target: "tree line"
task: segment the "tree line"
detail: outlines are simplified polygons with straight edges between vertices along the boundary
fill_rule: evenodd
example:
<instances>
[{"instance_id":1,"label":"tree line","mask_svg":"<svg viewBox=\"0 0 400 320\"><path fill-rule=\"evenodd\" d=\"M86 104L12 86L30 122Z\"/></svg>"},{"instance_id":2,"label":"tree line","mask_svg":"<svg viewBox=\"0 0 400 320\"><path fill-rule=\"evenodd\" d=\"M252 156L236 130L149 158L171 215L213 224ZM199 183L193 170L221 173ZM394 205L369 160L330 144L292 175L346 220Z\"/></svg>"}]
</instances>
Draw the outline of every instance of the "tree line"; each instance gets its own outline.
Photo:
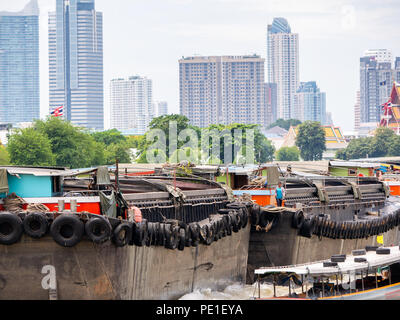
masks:
<instances>
[{"instance_id":1,"label":"tree line","mask_svg":"<svg viewBox=\"0 0 400 320\"><path fill-rule=\"evenodd\" d=\"M355 139L351 140L348 145L346 149L340 150L336 153L336 158L344 160L358 159L363 158L370 158L392 156L400 156L400 136L396 135L392 129L386 128L376 128L374 137L367 137Z\"/></svg>"},{"instance_id":2,"label":"tree line","mask_svg":"<svg viewBox=\"0 0 400 320\"><path fill-rule=\"evenodd\" d=\"M206 128L201 128L191 125L187 117L179 115L166 115L153 119L150 124L148 132L142 136L125 136L116 129L100 132L92 132L84 128L74 126L70 122L54 117L49 117L44 120L35 120L32 127L14 130L8 137L8 146L0 146L0 164L4 165L39 166L56 166L74 168L83 168L104 165L113 165L117 158L120 163L147 163L148 152L160 155L167 161L172 163L179 162L180 158L188 159L198 164L200 159L206 159L205 163L220 164L225 163L227 155L222 147L219 153L210 157L204 157L204 147L201 142L191 147L186 146L189 139L177 141L176 150L169 150L171 140L169 126L171 122L175 122L178 134L189 128L198 136L207 131L209 135L205 148L212 151L216 141L224 147L225 138L229 135L233 147L230 156L233 162L240 164L245 163L246 154L253 153L256 163L266 163L276 159L280 161L299 161L300 157L305 160L320 160L325 149L325 138L323 130L319 123L307 121L299 126L295 147L283 148L277 151L271 142L262 134L258 125L247 124L213 125ZM162 130L165 134L165 140L166 150L151 149L154 142L150 136L153 129ZM250 150L246 150L247 141L251 139L255 143ZM283 120L278 123L284 125L298 123L291 121ZM236 131L243 132L239 138L234 135ZM247 138L248 130L252 130L252 136ZM132 149L135 153L131 154Z\"/></svg>"}]
</instances>

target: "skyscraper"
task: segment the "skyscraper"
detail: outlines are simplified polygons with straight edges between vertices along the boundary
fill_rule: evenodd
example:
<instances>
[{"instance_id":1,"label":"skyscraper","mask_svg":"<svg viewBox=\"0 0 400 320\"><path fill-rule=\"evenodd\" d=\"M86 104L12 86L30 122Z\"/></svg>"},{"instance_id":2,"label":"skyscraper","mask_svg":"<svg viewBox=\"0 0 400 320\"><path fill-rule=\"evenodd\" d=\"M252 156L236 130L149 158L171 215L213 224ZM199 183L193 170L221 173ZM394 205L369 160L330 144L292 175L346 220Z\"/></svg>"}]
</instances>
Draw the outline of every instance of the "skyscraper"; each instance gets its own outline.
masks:
<instances>
[{"instance_id":1,"label":"skyscraper","mask_svg":"<svg viewBox=\"0 0 400 320\"><path fill-rule=\"evenodd\" d=\"M111 81L110 90L111 122L111 127L123 132L130 132L132 131L137 134L144 134L147 130L148 125L154 117L154 108L152 92L152 80L143 77L133 76L126 79L115 79Z\"/></svg>"},{"instance_id":2,"label":"skyscraper","mask_svg":"<svg viewBox=\"0 0 400 320\"><path fill-rule=\"evenodd\" d=\"M273 123L277 120L277 85L274 83L265 83L264 86L265 109L265 118L266 116L265 125L266 127Z\"/></svg>"},{"instance_id":3,"label":"skyscraper","mask_svg":"<svg viewBox=\"0 0 400 320\"><path fill-rule=\"evenodd\" d=\"M285 18L274 18L272 25L268 25L267 38L267 66L268 82L277 84L277 94L278 118L282 118L286 120L294 117L295 113L294 106L294 96L299 84L299 41L298 34L292 33L290 26Z\"/></svg>"},{"instance_id":4,"label":"skyscraper","mask_svg":"<svg viewBox=\"0 0 400 320\"><path fill-rule=\"evenodd\" d=\"M392 64L393 60L391 51L387 49L369 49L364 52L364 57L375 57L376 61L380 63L388 63Z\"/></svg>"},{"instance_id":5,"label":"skyscraper","mask_svg":"<svg viewBox=\"0 0 400 320\"><path fill-rule=\"evenodd\" d=\"M361 121L362 123L373 122L379 122L381 110L380 106L389 98L392 85L393 72L392 70L392 62L379 62L375 56L360 57L360 107Z\"/></svg>"},{"instance_id":6,"label":"skyscraper","mask_svg":"<svg viewBox=\"0 0 400 320\"><path fill-rule=\"evenodd\" d=\"M49 96L50 109L63 105L65 118L74 124L92 129L102 130L104 126L103 93L103 46L102 13L95 10L95 0L56 0L56 12L49 13Z\"/></svg>"},{"instance_id":7,"label":"skyscraper","mask_svg":"<svg viewBox=\"0 0 400 320\"><path fill-rule=\"evenodd\" d=\"M0 12L0 123L16 124L22 122L29 122L40 118L40 94L39 71L39 11L37 0L31 0L21 12Z\"/></svg>"},{"instance_id":8,"label":"skyscraper","mask_svg":"<svg viewBox=\"0 0 400 320\"><path fill-rule=\"evenodd\" d=\"M400 57L396 57L395 62L395 75L394 77L396 82L399 83L400 83Z\"/></svg>"},{"instance_id":9,"label":"skyscraper","mask_svg":"<svg viewBox=\"0 0 400 320\"><path fill-rule=\"evenodd\" d=\"M180 113L189 118L192 124L201 127L206 127L212 124L251 123L265 125L264 78L264 59L256 55L249 56L199 56L182 58L179 62L180 68Z\"/></svg>"},{"instance_id":10,"label":"skyscraper","mask_svg":"<svg viewBox=\"0 0 400 320\"><path fill-rule=\"evenodd\" d=\"M308 82L301 82L299 87L294 96L294 107L295 111L294 118L303 121L307 121L307 120L320 122L323 126L326 122L326 94L319 89L315 81Z\"/></svg>"},{"instance_id":11,"label":"skyscraper","mask_svg":"<svg viewBox=\"0 0 400 320\"><path fill-rule=\"evenodd\" d=\"M165 101L155 101L154 104L154 108L155 116L158 117L169 114L168 113L168 103Z\"/></svg>"}]
</instances>

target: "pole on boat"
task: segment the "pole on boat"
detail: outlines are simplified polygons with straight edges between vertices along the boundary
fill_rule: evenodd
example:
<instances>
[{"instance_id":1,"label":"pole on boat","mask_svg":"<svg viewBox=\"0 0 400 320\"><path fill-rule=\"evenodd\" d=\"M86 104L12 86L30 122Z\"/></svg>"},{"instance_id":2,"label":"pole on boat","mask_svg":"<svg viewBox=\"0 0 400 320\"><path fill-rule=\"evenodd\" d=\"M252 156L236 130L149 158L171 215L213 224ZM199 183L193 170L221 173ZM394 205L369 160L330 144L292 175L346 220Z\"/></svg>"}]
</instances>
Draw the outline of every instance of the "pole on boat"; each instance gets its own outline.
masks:
<instances>
[{"instance_id":1,"label":"pole on boat","mask_svg":"<svg viewBox=\"0 0 400 320\"><path fill-rule=\"evenodd\" d=\"M291 279L289 276L289 297L291 297Z\"/></svg>"},{"instance_id":2,"label":"pole on boat","mask_svg":"<svg viewBox=\"0 0 400 320\"><path fill-rule=\"evenodd\" d=\"M302 289L302 293L304 293L304 275L301 275Z\"/></svg>"},{"instance_id":3,"label":"pole on boat","mask_svg":"<svg viewBox=\"0 0 400 320\"><path fill-rule=\"evenodd\" d=\"M336 282L335 295L338 295L339 291L340 293L338 279L338 275L336 273Z\"/></svg>"},{"instance_id":4,"label":"pole on boat","mask_svg":"<svg viewBox=\"0 0 400 320\"><path fill-rule=\"evenodd\" d=\"M361 269L361 277L362 287L362 291L364 291L364 279L363 272Z\"/></svg>"},{"instance_id":5,"label":"pole on boat","mask_svg":"<svg viewBox=\"0 0 400 320\"><path fill-rule=\"evenodd\" d=\"M376 288L378 288L378 284L377 275L377 269L375 269L375 278L376 284Z\"/></svg>"},{"instance_id":6,"label":"pole on boat","mask_svg":"<svg viewBox=\"0 0 400 320\"><path fill-rule=\"evenodd\" d=\"M349 270L349 286L350 294L352 292L351 283L351 274Z\"/></svg>"},{"instance_id":7,"label":"pole on boat","mask_svg":"<svg viewBox=\"0 0 400 320\"><path fill-rule=\"evenodd\" d=\"M322 277L322 297L326 296L325 295L325 286L324 277Z\"/></svg>"},{"instance_id":8,"label":"pole on boat","mask_svg":"<svg viewBox=\"0 0 400 320\"><path fill-rule=\"evenodd\" d=\"M275 299L276 297L276 275L274 272L273 286L274 294Z\"/></svg>"},{"instance_id":9,"label":"pole on boat","mask_svg":"<svg viewBox=\"0 0 400 320\"><path fill-rule=\"evenodd\" d=\"M258 292L259 300L261 297L261 295L260 284L261 286L260 281L260 275L258 275Z\"/></svg>"},{"instance_id":10,"label":"pole on boat","mask_svg":"<svg viewBox=\"0 0 400 320\"><path fill-rule=\"evenodd\" d=\"M119 161L117 157L116 161L116 165L115 178L115 184L117 191L119 188Z\"/></svg>"},{"instance_id":11,"label":"pole on boat","mask_svg":"<svg viewBox=\"0 0 400 320\"><path fill-rule=\"evenodd\" d=\"M176 192L176 186L177 188L176 181L176 168L174 168L174 175L173 179L174 177L173 183L174 181L174 189Z\"/></svg>"}]
</instances>

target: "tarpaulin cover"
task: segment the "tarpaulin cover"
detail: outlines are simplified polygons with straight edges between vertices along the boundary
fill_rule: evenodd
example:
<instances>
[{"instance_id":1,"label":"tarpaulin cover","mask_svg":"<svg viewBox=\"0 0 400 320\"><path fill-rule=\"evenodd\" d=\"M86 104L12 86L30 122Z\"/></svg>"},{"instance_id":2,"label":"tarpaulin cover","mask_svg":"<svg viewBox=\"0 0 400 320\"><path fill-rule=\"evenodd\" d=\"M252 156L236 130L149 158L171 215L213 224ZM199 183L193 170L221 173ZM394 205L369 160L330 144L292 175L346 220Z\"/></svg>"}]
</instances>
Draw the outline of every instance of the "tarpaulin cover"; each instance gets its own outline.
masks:
<instances>
[{"instance_id":1,"label":"tarpaulin cover","mask_svg":"<svg viewBox=\"0 0 400 320\"><path fill-rule=\"evenodd\" d=\"M108 168L104 166L97 168L97 185L109 185L111 184L110 180L110 176L108 170Z\"/></svg>"},{"instance_id":2,"label":"tarpaulin cover","mask_svg":"<svg viewBox=\"0 0 400 320\"><path fill-rule=\"evenodd\" d=\"M273 186L278 185L279 181L279 172L277 167L267 167L267 181L269 186Z\"/></svg>"},{"instance_id":3,"label":"tarpaulin cover","mask_svg":"<svg viewBox=\"0 0 400 320\"><path fill-rule=\"evenodd\" d=\"M0 169L0 193L8 193L9 189L8 182L7 174L7 170L5 169Z\"/></svg>"},{"instance_id":4,"label":"tarpaulin cover","mask_svg":"<svg viewBox=\"0 0 400 320\"><path fill-rule=\"evenodd\" d=\"M106 195L102 192L99 193L100 198L101 210L103 215L112 218L116 218L117 216L117 211L116 202L117 202L114 191L111 192L113 193L109 196Z\"/></svg>"}]
</instances>

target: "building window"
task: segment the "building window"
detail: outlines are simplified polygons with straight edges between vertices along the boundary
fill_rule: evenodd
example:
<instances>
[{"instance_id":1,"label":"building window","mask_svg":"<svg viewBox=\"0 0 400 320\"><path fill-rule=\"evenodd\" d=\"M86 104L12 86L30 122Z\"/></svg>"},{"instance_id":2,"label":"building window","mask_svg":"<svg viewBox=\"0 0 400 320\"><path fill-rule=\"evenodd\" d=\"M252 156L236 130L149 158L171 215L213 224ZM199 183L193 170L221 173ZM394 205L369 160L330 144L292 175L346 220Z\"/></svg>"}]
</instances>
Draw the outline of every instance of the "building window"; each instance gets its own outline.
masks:
<instances>
[{"instance_id":1,"label":"building window","mask_svg":"<svg viewBox=\"0 0 400 320\"><path fill-rule=\"evenodd\" d=\"M357 169L355 169L349 168L348 171L348 176L357 176Z\"/></svg>"}]
</instances>

